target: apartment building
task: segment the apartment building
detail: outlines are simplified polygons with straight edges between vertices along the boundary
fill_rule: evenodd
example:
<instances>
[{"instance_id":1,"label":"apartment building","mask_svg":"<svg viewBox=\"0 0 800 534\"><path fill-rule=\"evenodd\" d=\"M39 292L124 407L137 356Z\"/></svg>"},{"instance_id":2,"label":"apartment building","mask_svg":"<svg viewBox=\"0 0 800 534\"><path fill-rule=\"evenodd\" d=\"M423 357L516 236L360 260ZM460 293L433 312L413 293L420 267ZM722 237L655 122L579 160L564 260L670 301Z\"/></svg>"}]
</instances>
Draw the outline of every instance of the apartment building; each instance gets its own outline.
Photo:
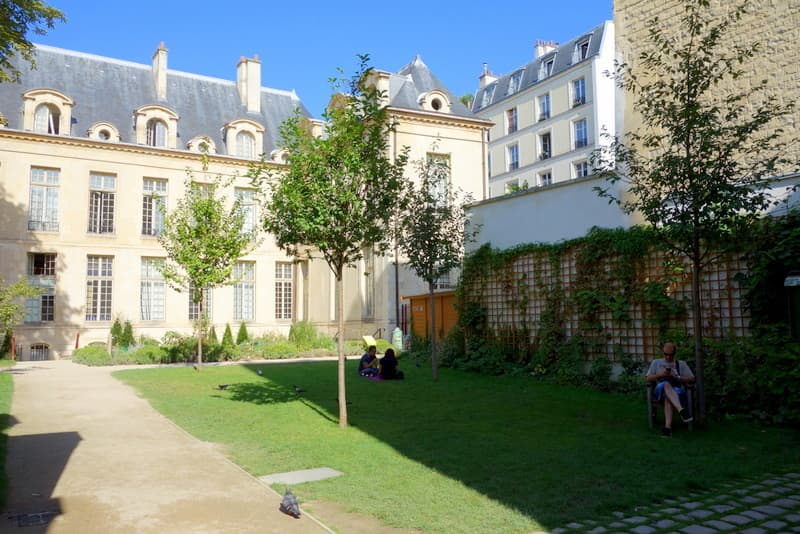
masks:
<instances>
[{"instance_id":1,"label":"apartment building","mask_svg":"<svg viewBox=\"0 0 800 534\"><path fill-rule=\"evenodd\" d=\"M534 60L511 72L500 76L492 75L485 66L472 108L475 114L494 123L489 131L487 160L489 197L495 197L515 190L546 186L589 176L591 172L589 157L593 149L604 142L604 134L614 136L616 85L607 73L614 71L614 22L607 21L561 46L554 42L538 41Z\"/></svg>"}]
</instances>

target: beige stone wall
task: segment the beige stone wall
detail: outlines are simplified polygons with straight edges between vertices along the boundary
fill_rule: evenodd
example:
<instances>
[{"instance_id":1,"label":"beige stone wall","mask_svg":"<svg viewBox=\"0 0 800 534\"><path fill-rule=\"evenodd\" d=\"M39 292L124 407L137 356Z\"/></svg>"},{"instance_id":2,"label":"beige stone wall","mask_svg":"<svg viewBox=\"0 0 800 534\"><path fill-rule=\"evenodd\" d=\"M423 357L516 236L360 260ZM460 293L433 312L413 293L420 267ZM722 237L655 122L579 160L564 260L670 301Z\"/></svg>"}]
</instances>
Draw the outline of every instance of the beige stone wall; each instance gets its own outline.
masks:
<instances>
[{"instance_id":1,"label":"beige stone wall","mask_svg":"<svg viewBox=\"0 0 800 534\"><path fill-rule=\"evenodd\" d=\"M761 49L757 56L744 67L745 74L736 81L727 81L729 85L720 87L721 92L731 90L730 83L748 87L759 83L765 78L768 82L772 99L782 103L800 101L800 6L800 0L747 0L747 14L735 24L729 37L739 43L760 43ZM672 28L676 33L682 29L679 22L682 11L682 2L678 0L614 0L614 15L618 50L623 60L635 67L637 56L648 45L647 22L657 15L663 27ZM625 132L635 130L639 124L631 97L626 95L624 125ZM711 9L717 17L725 17L739 1L711 0ZM796 137L798 124L798 111L783 122L787 140ZM800 161L800 146L796 142L788 154L796 161Z\"/></svg>"}]
</instances>

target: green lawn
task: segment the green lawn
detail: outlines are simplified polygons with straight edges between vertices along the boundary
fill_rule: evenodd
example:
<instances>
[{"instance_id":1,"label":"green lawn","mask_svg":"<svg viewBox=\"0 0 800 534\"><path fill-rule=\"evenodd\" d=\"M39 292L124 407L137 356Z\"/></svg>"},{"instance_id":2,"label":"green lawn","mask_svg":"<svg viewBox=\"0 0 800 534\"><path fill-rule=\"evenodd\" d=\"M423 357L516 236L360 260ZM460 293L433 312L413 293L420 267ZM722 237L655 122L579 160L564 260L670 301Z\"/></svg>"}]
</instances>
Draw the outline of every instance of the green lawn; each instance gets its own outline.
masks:
<instances>
[{"instance_id":1,"label":"green lawn","mask_svg":"<svg viewBox=\"0 0 800 534\"><path fill-rule=\"evenodd\" d=\"M385 524L431 532L528 532L537 528L549 529L575 520L593 518L655 502L667 496L712 488L723 481L797 468L800 463L800 433L786 429L756 427L741 421L717 422L705 431L677 431L670 440L647 428L645 400L570 387L543 385L525 377L490 377L442 369L439 382L432 382L429 370L404 365L405 382L380 382L358 377L352 360L348 368L349 429L340 429L337 422L336 362L206 367L199 373L188 367L121 371L114 375L135 387L160 411L200 439L223 444L233 460L255 475L327 466L345 472L345 476L293 487L300 500L320 499L338 502L350 510L379 517ZM295 383L307 389L300 396L294 392ZM222 392L217 384L231 384Z\"/></svg>"},{"instance_id":2,"label":"green lawn","mask_svg":"<svg viewBox=\"0 0 800 534\"><path fill-rule=\"evenodd\" d=\"M8 481L5 469L5 462L7 443L7 435L5 430L9 425L9 414L13 392L13 381L11 373L0 373L0 509L3 509L7 496ZM0 360L0 368L5 368L13 366L14 362L10 360Z\"/></svg>"}]
</instances>

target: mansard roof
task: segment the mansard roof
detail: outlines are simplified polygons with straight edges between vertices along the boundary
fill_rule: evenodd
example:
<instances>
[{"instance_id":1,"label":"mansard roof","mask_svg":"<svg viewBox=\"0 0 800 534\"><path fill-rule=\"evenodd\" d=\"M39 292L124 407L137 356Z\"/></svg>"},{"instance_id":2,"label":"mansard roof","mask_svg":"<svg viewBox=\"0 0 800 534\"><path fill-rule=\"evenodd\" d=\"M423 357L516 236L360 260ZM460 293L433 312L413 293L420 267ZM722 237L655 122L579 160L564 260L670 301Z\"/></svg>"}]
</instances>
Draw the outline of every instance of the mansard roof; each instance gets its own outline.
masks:
<instances>
[{"instance_id":1,"label":"mansard roof","mask_svg":"<svg viewBox=\"0 0 800 534\"><path fill-rule=\"evenodd\" d=\"M445 94L450 101L450 109L449 114L469 118L477 118L467 107L463 105L457 96L452 94L421 59L418 54L415 59L395 73L390 75L389 92L389 106L403 109L416 110L424 110L420 100L423 95L431 91L438 90Z\"/></svg>"},{"instance_id":2,"label":"mansard roof","mask_svg":"<svg viewBox=\"0 0 800 534\"><path fill-rule=\"evenodd\" d=\"M504 100L540 82L551 78L570 69L576 64L590 60L599 53L607 24L603 23L551 51L516 69L500 77L495 81L478 90L475 96L472 111L477 112ZM580 59L573 56L577 44L589 39L589 49L585 59ZM522 71L522 76L519 87L514 92L509 92L509 84L513 75ZM549 75L540 79L539 75L542 65L553 59L552 71ZM489 92L490 97L484 106L484 95Z\"/></svg>"},{"instance_id":3,"label":"mansard roof","mask_svg":"<svg viewBox=\"0 0 800 534\"><path fill-rule=\"evenodd\" d=\"M238 119L248 119L265 126L263 152L268 154L277 147L279 125L299 108L304 116L312 116L294 92L261 87L260 92L260 113L248 112L240 97L237 82L167 69L166 99L158 100L152 65L142 64L36 44L35 52L36 70L24 61L16 63L22 75L19 83L0 83L0 112L6 116L9 128L23 129L23 94L31 90L45 88L59 91L73 100L71 136L86 137L88 128L101 121L115 125L120 132L120 143L136 143L133 114L135 109L155 104L167 107L178 115L178 147L183 149L189 141L198 136L208 136L217 147L224 146L223 125Z\"/></svg>"}]
</instances>

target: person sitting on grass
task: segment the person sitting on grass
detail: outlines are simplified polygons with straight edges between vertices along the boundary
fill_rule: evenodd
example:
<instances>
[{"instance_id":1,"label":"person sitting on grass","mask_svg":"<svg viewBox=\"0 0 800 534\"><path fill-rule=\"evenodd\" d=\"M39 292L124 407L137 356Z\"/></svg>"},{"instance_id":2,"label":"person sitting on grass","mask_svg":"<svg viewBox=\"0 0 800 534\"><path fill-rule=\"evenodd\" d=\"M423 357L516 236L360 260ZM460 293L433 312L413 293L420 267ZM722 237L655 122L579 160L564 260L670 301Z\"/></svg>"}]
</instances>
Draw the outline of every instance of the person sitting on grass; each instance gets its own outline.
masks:
<instances>
[{"instance_id":1,"label":"person sitting on grass","mask_svg":"<svg viewBox=\"0 0 800 534\"><path fill-rule=\"evenodd\" d=\"M673 411L677 411L684 422L689 422L693 420L687 408L682 405L681 398L686 395L683 385L687 383L693 383L695 378L691 369L686 362L675 359L676 348L674 343L668 342L663 345L662 350L664 357L652 361L648 370L646 378L647 382L656 382L653 399L664 404L665 424L661 434L665 437L671 437L672 430Z\"/></svg>"},{"instance_id":2,"label":"person sitting on grass","mask_svg":"<svg viewBox=\"0 0 800 534\"><path fill-rule=\"evenodd\" d=\"M360 376L369 377L378 375L378 360L376 356L377 347L373 345L368 347L367 352L361 357L358 368Z\"/></svg>"},{"instance_id":3,"label":"person sitting on grass","mask_svg":"<svg viewBox=\"0 0 800 534\"><path fill-rule=\"evenodd\" d=\"M379 376L384 380L400 379L404 379L404 372L397 370L398 362L393 349L387 348L384 354L384 357L380 359L380 372Z\"/></svg>"}]
</instances>

